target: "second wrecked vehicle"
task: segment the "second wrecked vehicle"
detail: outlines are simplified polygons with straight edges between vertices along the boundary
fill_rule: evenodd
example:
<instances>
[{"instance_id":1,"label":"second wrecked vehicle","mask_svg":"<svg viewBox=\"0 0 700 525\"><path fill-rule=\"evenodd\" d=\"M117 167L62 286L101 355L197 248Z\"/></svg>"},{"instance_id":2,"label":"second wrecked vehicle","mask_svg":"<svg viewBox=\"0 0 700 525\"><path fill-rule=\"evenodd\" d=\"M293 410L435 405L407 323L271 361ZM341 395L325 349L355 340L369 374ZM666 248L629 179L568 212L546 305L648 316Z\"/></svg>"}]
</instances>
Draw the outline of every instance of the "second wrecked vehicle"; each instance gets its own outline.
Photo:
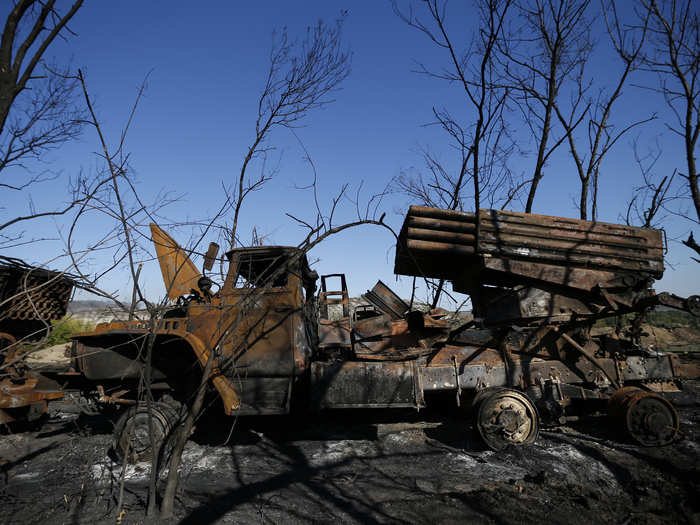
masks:
<instances>
[{"instance_id":1,"label":"second wrecked vehicle","mask_svg":"<svg viewBox=\"0 0 700 525\"><path fill-rule=\"evenodd\" d=\"M48 402L63 398L63 393L58 383L27 366L26 359L48 335L52 322L64 317L75 283L72 277L63 272L53 271L29 265L20 259L0 255L0 425L37 420L47 412Z\"/></svg>"},{"instance_id":2,"label":"second wrecked vehicle","mask_svg":"<svg viewBox=\"0 0 700 525\"><path fill-rule=\"evenodd\" d=\"M344 274L323 275L317 295L318 274L309 268L305 254L296 248L272 246L233 249L226 253L230 268L220 287L200 273L173 239L153 224L152 232L168 294L176 303L160 320L115 322L98 325L94 332L76 335L73 348L74 366L96 385L101 402L125 407L116 426L116 450L136 460L150 455L149 416L157 423L155 436L160 447L178 423L180 405L191 402L208 359L215 359L210 381L226 415L285 414L297 409L423 407L430 391L452 391L459 405L471 400L479 433L489 447L498 450L508 445L534 442L541 424L562 424L590 410L608 409L632 439L643 445L670 444L679 434L679 417L674 407L657 392L675 389L683 378L699 376L697 367L681 363L677 355L655 352L641 345L641 320L644 313L660 303L700 314L700 298L655 294L650 285L664 273L660 231L528 214L480 210L477 214L411 206L397 243L395 273L443 279L473 298L475 320L460 326L449 325L442 310L416 311L380 282L364 296L368 304L351 310ZM636 313L627 330L595 337L591 329L597 319ZM150 342L152 346L151 388L156 401L148 407L138 396ZM213 267L214 248L205 257L205 271Z\"/></svg>"}]
</instances>

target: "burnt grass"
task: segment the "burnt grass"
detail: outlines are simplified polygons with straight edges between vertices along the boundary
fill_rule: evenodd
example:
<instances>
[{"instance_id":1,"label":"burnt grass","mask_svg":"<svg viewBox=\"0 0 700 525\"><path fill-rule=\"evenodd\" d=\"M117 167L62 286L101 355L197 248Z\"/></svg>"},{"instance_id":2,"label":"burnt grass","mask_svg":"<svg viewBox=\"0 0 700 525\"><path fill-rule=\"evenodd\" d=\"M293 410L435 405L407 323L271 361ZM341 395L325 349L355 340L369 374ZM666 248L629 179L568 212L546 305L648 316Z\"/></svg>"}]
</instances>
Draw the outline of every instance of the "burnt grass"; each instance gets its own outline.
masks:
<instances>
[{"instance_id":1,"label":"burnt grass","mask_svg":"<svg viewBox=\"0 0 700 525\"><path fill-rule=\"evenodd\" d=\"M202 420L184 452L175 523L196 524L221 523L613 523L617 524L700 523L700 382L688 381L683 392L667 394L680 412L684 438L671 446L652 448L636 447L612 430L606 417L595 417L558 429L544 429L534 446L516 447L497 453L485 449L476 437L469 416L453 407L418 411L369 411L325 413L319 415L231 420L212 414ZM148 471L147 465L129 466L124 472L124 512L118 522L117 504L122 466L110 459L111 423L107 418L80 416L65 402L53 405L50 417L37 428L18 429L17 433L0 435L0 523L17 524L50 523L145 523ZM437 406L455 405L452 397Z\"/></svg>"}]
</instances>

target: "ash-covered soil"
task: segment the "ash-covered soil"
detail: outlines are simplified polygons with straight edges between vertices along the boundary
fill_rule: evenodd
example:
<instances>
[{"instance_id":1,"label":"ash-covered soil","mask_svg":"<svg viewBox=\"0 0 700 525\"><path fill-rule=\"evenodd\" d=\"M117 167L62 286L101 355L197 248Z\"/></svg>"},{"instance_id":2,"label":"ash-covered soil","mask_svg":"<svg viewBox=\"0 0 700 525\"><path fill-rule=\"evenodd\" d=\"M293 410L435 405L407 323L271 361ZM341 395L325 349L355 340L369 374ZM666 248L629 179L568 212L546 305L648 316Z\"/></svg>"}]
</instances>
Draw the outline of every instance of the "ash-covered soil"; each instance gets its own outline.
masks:
<instances>
[{"instance_id":1,"label":"ash-covered soil","mask_svg":"<svg viewBox=\"0 0 700 525\"><path fill-rule=\"evenodd\" d=\"M233 428L202 421L184 453L176 523L473 523L599 523L630 524L661 523L700 523L700 382L688 382L683 393L667 394L679 409L685 438L670 447L642 448L626 443L610 429L606 418L595 418L566 427L542 431L536 444L495 453L484 449L475 436L468 417L457 410L333 413L301 418L275 417L236 421ZM0 436L0 523L24 524L37 523L117 523L117 503L122 467L107 455L111 443L110 422L102 418L78 416L65 403L55 405L51 418L39 429ZM124 513L120 523L144 523L149 465L141 464L124 469Z\"/></svg>"}]
</instances>

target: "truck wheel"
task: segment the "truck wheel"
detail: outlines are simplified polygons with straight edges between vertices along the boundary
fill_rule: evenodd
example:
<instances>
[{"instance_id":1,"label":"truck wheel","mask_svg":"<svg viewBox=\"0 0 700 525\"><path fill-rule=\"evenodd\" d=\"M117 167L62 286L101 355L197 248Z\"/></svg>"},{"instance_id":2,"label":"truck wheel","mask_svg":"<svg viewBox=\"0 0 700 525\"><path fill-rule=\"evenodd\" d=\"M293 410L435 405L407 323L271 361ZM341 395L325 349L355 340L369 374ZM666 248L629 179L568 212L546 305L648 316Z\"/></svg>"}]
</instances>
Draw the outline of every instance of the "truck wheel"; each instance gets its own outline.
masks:
<instances>
[{"instance_id":1,"label":"truck wheel","mask_svg":"<svg viewBox=\"0 0 700 525\"><path fill-rule=\"evenodd\" d=\"M488 387L478 391L474 397L471 404L471 408L475 415L478 414L479 407L483 401L495 393L508 390L506 387Z\"/></svg>"},{"instance_id":2,"label":"truck wheel","mask_svg":"<svg viewBox=\"0 0 700 525\"><path fill-rule=\"evenodd\" d=\"M539 419L535 406L526 394L510 388L497 388L489 392L484 391L475 406L477 427L480 435L488 447L496 451L504 449L507 445L521 445L534 443L539 433Z\"/></svg>"},{"instance_id":3,"label":"truck wheel","mask_svg":"<svg viewBox=\"0 0 700 525\"><path fill-rule=\"evenodd\" d=\"M114 431L114 444L113 449L121 462L126 458L128 463L134 463L152 460L154 450L151 445L149 426L149 411L146 403L141 403L130 408L118 418ZM150 412L152 420L156 455L167 442L177 425L179 417L176 409L164 403L152 402Z\"/></svg>"},{"instance_id":4,"label":"truck wheel","mask_svg":"<svg viewBox=\"0 0 700 525\"><path fill-rule=\"evenodd\" d=\"M680 434L679 428L680 420L677 410L671 403L660 395L652 392L648 392L633 386L628 386L619 389L611 397L609 401L609 414L616 424L632 439L643 446L661 446L671 444Z\"/></svg>"}]
</instances>

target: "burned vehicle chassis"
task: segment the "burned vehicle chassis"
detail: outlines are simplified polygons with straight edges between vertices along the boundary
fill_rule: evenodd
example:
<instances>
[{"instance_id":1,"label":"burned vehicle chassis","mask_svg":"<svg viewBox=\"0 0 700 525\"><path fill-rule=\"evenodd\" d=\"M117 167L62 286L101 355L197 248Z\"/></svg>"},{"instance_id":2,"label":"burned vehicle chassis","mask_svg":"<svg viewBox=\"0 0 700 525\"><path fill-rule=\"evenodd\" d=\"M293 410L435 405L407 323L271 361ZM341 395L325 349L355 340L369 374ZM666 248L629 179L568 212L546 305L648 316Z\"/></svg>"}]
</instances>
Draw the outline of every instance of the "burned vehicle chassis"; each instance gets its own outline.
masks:
<instances>
[{"instance_id":1,"label":"burned vehicle chassis","mask_svg":"<svg viewBox=\"0 0 700 525\"><path fill-rule=\"evenodd\" d=\"M380 282L363 296L367 304L352 311L344 274L322 275L320 291L316 294L317 275L309 267L304 253L294 248L272 246L234 249L228 252L229 270L224 283L212 294L212 281L196 269L183 249L157 226L151 225L167 292L178 304L158 320L105 323L90 333L76 335L73 347L74 366L94 384L102 404L127 405L117 425L116 445L125 453L132 447L132 459L142 459L150 454L146 443L125 444L124 434L143 422L144 407L135 385L143 381L149 348L152 354L151 387L155 393L153 407L163 440L177 425L181 406L190 401L209 358L215 361L209 380L226 415L282 415L298 409L425 407L427 394L439 391L454 393L455 403L472 407L479 433L492 450L535 441L540 425L563 424L591 412L607 410L631 439L642 445L666 445L679 437L679 417L674 407L658 393L678 388L683 379L700 375L697 367L681 363L677 355L656 352L640 344L642 314L659 303L698 314L698 299L653 293L649 285L663 273L660 232L577 220L482 210L475 214L411 206L398 241L394 273L450 280L455 290L471 294L476 318L462 326L449 323L444 310L417 311ZM625 333L621 324L615 333L593 337L592 326L600 318L636 313ZM209 251L205 272L215 256ZM328 282L340 281L334 290Z\"/></svg>"}]
</instances>

